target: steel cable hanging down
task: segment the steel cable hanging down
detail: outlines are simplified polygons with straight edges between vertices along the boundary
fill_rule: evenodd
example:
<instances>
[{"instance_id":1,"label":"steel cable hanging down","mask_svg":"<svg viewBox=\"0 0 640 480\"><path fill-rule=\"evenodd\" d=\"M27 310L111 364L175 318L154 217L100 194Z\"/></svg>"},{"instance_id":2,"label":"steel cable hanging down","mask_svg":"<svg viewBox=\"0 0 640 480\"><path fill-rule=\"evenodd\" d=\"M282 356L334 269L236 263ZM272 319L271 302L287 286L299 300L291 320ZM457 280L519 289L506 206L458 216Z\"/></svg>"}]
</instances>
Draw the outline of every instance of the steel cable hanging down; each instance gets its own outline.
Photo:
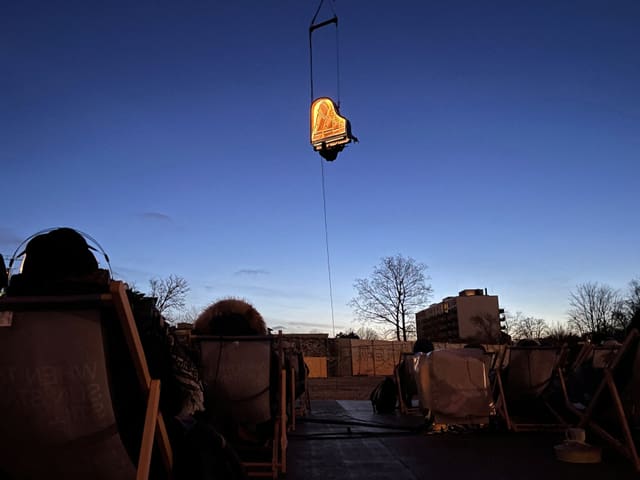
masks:
<instances>
[{"instance_id":1,"label":"steel cable hanging down","mask_svg":"<svg viewBox=\"0 0 640 480\"><path fill-rule=\"evenodd\" d=\"M332 279L329 244L326 199L325 186L324 163L323 159L320 158L322 185L323 208L324 218L325 240L329 286L330 303L332 326L332 334L335 338L335 326L334 311L332 287Z\"/></svg>"},{"instance_id":2,"label":"steel cable hanging down","mask_svg":"<svg viewBox=\"0 0 640 480\"><path fill-rule=\"evenodd\" d=\"M316 24L316 19L322 8L324 0L321 0L311 22L309 29L309 47L310 69L310 90L311 102L315 101L314 94L313 69L313 46L312 35L315 30L331 24L335 24L336 40L336 71L337 101L338 107L340 103L340 80L339 55L338 18L331 4L331 9L333 14L332 18ZM332 334L335 338L335 319L333 299L332 277L330 255L327 214L324 163L320 157L322 189L323 210L325 237L325 243L327 262L331 316L332 328Z\"/></svg>"},{"instance_id":3,"label":"steel cable hanging down","mask_svg":"<svg viewBox=\"0 0 640 480\"><path fill-rule=\"evenodd\" d=\"M338 20L333 4L333 0L329 0L332 16L326 20L315 23L323 7L324 0L321 0L309 26L310 91L311 100L310 131L310 140L314 150L318 152L322 158L330 162L334 161L347 144L359 141L352 133L349 120L340 114L340 70ZM313 32L332 23L335 27L336 92L337 96L336 100L326 96L315 97L314 80ZM335 336L335 322L331 268L328 234L328 230L324 166L321 159L321 167L325 240L327 255L327 267L329 278L329 287L333 335Z\"/></svg>"}]
</instances>

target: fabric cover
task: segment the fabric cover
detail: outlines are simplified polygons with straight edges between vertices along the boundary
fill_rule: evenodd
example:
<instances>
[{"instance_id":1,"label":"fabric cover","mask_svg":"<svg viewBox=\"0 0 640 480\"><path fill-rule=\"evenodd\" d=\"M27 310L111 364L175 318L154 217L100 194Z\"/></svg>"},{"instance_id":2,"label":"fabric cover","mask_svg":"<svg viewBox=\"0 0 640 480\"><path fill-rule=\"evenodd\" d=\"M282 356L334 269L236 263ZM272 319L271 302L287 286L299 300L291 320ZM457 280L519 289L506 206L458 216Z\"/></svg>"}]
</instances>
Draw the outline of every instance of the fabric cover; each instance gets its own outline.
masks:
<instances>
[{"instance_id":1,"label":"fabric cover","mask_svg":"<svg viewBox=\"0 0 640 480\"><path fill-rule=\"evenodd\" d=\"M506 373L505 387L507 398L511 402L538 398L547 387L553 375L554 370L557 366L561 349L549 347L511 347L509 351L509 362Z\"/></svg>"},{"instance_id":2,"label":"fabric cover","mask_svg":"<svg viewBox=\"0 0 640 480\"><path fill-rule=\"evenodd\" d=\"M66 312L11 312L11 321L0 327L0 444L0 471L5 471L11 478L120 479L135 479L135 467L121 441L112 405L103 345L101 317L98 309Z\"/></svg>"},{"instance_id":3,"label":"fabric cover","mask_svg":"<svg viewBox=\"0 0 640 480\"><path fill-rule=\"evenodd\" d=\"M201 353L202 377L205 387L205 408L216 416L229 416L237 422L245 424L254 424L265 422L271 418L270 391L271 348L272 343L270 338L247 337L246 340L233 341L202 338L198 341Z\"/></svg>"},{"instance_id":4,"label":"fabric cover","mask_svg":"<svg viewBox=\"0 0 640 480\"><path fill-rule=\"evenodd\" d=\"M434 414L436 422L442 423L451 423L455 421L462 423L484 423L492 411L492 403L488 378L482 351L474 349L459 349L455 350L435 350L427 354L417 354L416 375L419 399L422 406L430 410Z\"/></svg>"}]
</instances>

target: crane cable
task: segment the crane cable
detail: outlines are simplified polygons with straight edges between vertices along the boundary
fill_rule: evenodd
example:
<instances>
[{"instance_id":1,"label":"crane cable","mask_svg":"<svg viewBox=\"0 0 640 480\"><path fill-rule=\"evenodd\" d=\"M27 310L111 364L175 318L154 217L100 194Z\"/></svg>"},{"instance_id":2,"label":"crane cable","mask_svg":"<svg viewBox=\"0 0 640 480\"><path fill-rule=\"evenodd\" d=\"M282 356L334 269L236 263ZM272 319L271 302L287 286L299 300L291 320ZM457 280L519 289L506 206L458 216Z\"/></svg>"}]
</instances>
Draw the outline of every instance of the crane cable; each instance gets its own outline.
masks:
<instances>
[{"instance_id":1,"label":"crane cable","mask_svg":"<svg viewBox=\"0 0 640 480\"><path fill-rule=\"evenodd\" d=\"M327 215L325 185L324 164L324 160L320 158L322 185L323 208L324 218L325 240L327 263L329 286L330 305L331 309L332 330L332 334L335 338L335 324L334 311L332 287L332 280L330 256Z\"/></svg>"},{"instance_id":2,"label":"crane cable","mask_svg":"<svg viewBox=\"0 0 640 480\"><path fill-rule=\"evenodd\" d=\"M336 68L337 104L339 108L340 102L340 72L339 51L338 18L333 7L333 0L329 1L333 16L327 20L321 22L317 24L315 23L325 0L321 0L311 22L309 29L309 47L310 69L310 89L311 103L315 100L314 93L313 60L313 46L312 35L315 30L331 24L335 24L336 48ZM325 240L329 289L332 327L332 334L335 338L335 320L333 298L332 278L331 267L328 229L325 182L324 161L320 157L322 187L323 209L324 220Z\"/></svg>"},{"instance_id":3,"label":"crane cable","mask_svg":"<svg viewBox=\"0 0 640 480\"><path fill-rule=\"evenodd\" d=\"M339 108L340 104L340 67L339 44L338 18L333 7L334 0L329 0L330 6L333 16L326 20L316 24L316 20L325 0L321 0L319 5L312 19L309 29L309 47L310 69L310 86L311 102L315 101L314 92L313 61L313 46L312 35L315 30L331 24L335 25L336 50L335 54L336 60L336 80L337 94L336 103Z\"/></svg>"}]
</instances>

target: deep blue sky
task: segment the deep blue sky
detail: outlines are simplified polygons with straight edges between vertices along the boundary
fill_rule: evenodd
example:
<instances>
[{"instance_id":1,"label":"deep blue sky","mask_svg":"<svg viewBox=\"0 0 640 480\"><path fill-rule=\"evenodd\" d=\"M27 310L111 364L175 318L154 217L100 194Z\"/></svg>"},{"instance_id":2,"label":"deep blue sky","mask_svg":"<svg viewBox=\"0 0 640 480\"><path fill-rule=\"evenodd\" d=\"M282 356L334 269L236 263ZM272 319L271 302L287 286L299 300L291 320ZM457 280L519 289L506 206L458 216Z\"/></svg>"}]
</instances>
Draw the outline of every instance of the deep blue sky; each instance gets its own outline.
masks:
<instances>
[{"instance_id":1,"label":"deep blue sky","mask_svg":"<svg viewBox=\"0 0 640 480\"><path fill-rule=\"evenodd\" d=\"M0 252L10 254L25 237L49 226L72 226L93 235L109 253L116 276L146 290L149 278L182 275L193 287L188 302L199 308L227 294L247 298L263 313L270 327L285 326L287 331L332 331L325 249L320 158L308 144L309 72L308 25L319 2L298 0L256 1L4 2L0 8L0 170L4 202L0 227ZM357 328L348 305L355 278L367 277L382 256L400 253L427 264L436 302L465 288L488 288L506 310L564 322L570 293L579 282L600 281L622 289L640 273L638 190L640 161L640 3L636 1L353 1L335 3L340 22L340 101L360 143L347 148L334 163L324 163L336 331ZM319 86L333 95L332 32L323 28L317 48Z\"/></svg>"}]
</instances>

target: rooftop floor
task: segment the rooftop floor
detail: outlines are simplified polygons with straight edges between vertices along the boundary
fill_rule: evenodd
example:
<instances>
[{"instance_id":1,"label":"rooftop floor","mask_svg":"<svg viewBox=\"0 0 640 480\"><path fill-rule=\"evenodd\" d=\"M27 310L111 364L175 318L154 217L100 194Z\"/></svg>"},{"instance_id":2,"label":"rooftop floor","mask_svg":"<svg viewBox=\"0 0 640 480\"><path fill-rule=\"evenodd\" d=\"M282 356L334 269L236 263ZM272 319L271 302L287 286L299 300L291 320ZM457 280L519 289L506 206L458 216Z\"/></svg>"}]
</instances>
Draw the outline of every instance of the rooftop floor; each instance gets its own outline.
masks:
<instances>
[{"instance_id":1,"label":"rooftop floor","mask_svg":"<svg viewBox=\"0 0 640 480\"><path fill-rule=\"evenodd\" d=\"M640 475L635 472L630 462L607 449L603 449L603 461L598 464L577 464L561 462L555 459L553 447L563 441L563 433L524 433L492 432L487 430L429 433L423 428L423 419L419 416L386 415L374 414L369 401L357 400L311 400L311 411L306 417L298 418L295 431L289 434L288 465L287 478L311 480L352 479L433 479L439 476L451 478L472 478L476 480L525 479L548 480L577 478L581 480L598 479L639 479Z\"/></svg>"}]
</instances>

